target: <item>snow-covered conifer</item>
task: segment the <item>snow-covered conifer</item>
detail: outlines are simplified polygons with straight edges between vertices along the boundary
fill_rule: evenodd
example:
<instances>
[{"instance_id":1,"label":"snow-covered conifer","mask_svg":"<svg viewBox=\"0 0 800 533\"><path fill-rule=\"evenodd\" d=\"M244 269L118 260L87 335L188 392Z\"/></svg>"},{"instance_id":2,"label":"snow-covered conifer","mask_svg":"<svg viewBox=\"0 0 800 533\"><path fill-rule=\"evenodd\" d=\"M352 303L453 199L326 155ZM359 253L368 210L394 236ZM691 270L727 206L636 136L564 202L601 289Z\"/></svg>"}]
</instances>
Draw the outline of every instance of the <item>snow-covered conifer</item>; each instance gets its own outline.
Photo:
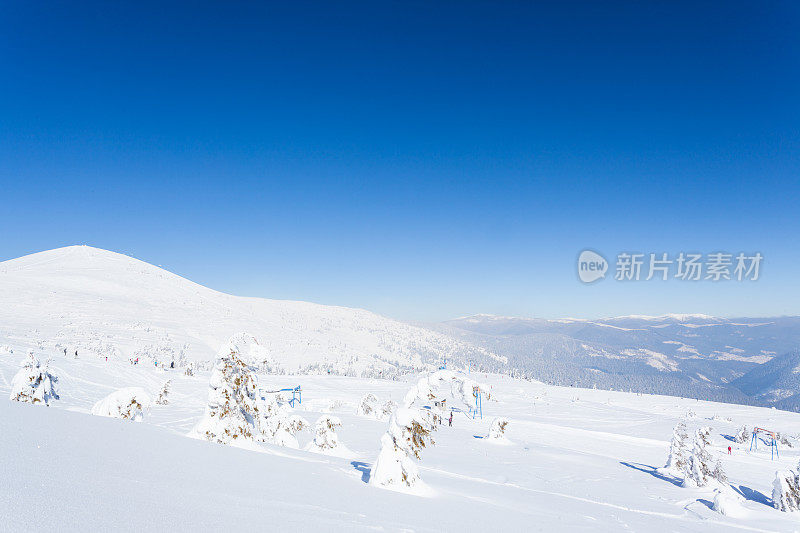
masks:
<instances>
[{"instance_id":1,"label":"snow-covered conifer","mask_svg":"<svg viewBox=\"0 0 800 533\"><path fill-rule=\"evenodd\" d=\"M774 479L772 497L774 507L781 511L788 512L800 509L800 475L796 472L792 470L786 470L784 471L777 471ZM800 465L798 465L798 470L800 473Z\"/></svg>"},{"instance_id":2,"label":"snow-covered conifer","mask_svg":"<svg viewBox=\"0 0 800 533\"><path fill-rule=\"evenodd\" d=\"M715 464L714 468L711 473L711 477L717 482L722 485L726 485L728 483L728 479L726 473L725 473L720 460L717 460Z\"/></svg>"},{"instance_id":3,"label":"snow-covered conifer","mask_svg":"<svg viewBox=\"0 0 800 533\"><path fill-rule=\"evenodd\" d=\"M406 408L400 408L392 415L387 432L383 435L381 441L382 447L378 457L371 471L370 484L398 488L411 488L420 483L419 470L413 459L419 459L421 450L433 442L430 433L434 429L429 416L418 409Z\"/></svg>"},{"instance_id":4,"label":"snow-covered conifer","mask_svg":"<svg viewBox=\"0 0 800 533\"><path fill-rule=\"evenodd\" d=\"M91 411L93 415L136 421L141 421L144 417L151 407L151 400L148 394L143 389L136 387L130 387L117 390L110 394L95 404Z\"/></svg>"},{"instance_id":5,"label":"snow-covered conifer","mask_svg":"<svg viewBox=\"0 0 800 533\"><path fill-rule=\"evenodd\" d=\"M685 423L680 420L673 430L673 433L670 445L669 455L666 463L664 469L678 475L683 476L688 464L687 453L688 455L688 436Z\"/></svg>"},{"instance_id":6,"label":"snow-covered conifer","mask_svg":"<svg viewBox=\"0 0 800 533\"><path fill-rule=\"evenodd\" d=\"M686 476L683 485L689 487L705 487L713 477L711 466L711 457L706 447L710 444L710 440L711 427L703 427L696 431L691 455L688 460Z\"/></svg>"},{"instance_id":7,"label":"snow-covered conifer","mask_svg":"<svg viewBox=\"0 0 800 533\"><path fill-rule=\"evenodd\" d=\"M357 415L375 418L379 417L378 399L373 393L367 393L362 399L357 409Z\"/></svg>"},{"instance_id":8,"label":"snow-covered conifer","mask_svg":"<svg viewBox=\"0 0 800 533\"><path fill-rule=\"evenodd\" d=\"M161 405L166 405L170 403L168 397L170 390L171 380L167 380L163 385L160 391L155 403Z\"/></svg>"},{"instance_id":9,"label":"snow-covered conifer","mask_svg":"<svg viewBox=\"0 0 800 533\"><path fill-rule=\"evenodd\" d=\"M746 425L742 425L737 431L734 439L736 443L742 444L746 443L750 440L751 436L749 431Z\"/></svg>"},{"instance_id":10,"label":"snow-covered conifer","mask_svg":"<svg viewBox=\"0 0 800 533\"><path fill-rule=\"evenodd\" d=\"M16 401L35 404L49 405L52 400L59 398L54 385L58 382L57 377L51 373L48 361L43 364L30 352L26 358L20 363L20 369L12 380L10 399Z\"/></svg>"},{"instance_id":11,"label":"snow-covered conifer","mask_svg":"<svg viewBox=\"0 0 800 533\"><path fill-rule=\"evenodd\" d=\"M342 425L341 420L337 417L330 415L322 415L316 422L314 440L305 448L309 451L332 455L344 455L350 452L342 445L336 432Z\"/></svg>"},{"instance_id":12,"label":"snow-covered conifer","mask_svg":"<svg viewBox=\"0 0 800 533\"><path fill-rule=\"evenodd\" d=\"M383 405L381 410L382 418L387 419L392 415L397 408L398 404L389 398Z\"/></svg>"},{"instance_id":13,"label":"snow-covered conifer","mask_svg":"<svg viewBox=\"0 0 800 533\"><path fill-rule=\"evenodd\" d=\"M505 434L509 421L506 417L497 417L492 421L487 439L490 441L497 443L508 443L510 442Z\"/></svg>"},{"instance_id":14,"label":"snow-covered conifer","mask_svg":"<svg viewBox=\"0 0 800 533\"><path fill-rule=\"evenodd\" d=\"M232 342L223 347L214 366L209 384L209 397L204 416L190 434L208 440L224 444L242 444L260 439L261 433L257 423L260 415L256 398L257 387L253 371L241 358L238 347Z\"/></svg>"}]
</instances>

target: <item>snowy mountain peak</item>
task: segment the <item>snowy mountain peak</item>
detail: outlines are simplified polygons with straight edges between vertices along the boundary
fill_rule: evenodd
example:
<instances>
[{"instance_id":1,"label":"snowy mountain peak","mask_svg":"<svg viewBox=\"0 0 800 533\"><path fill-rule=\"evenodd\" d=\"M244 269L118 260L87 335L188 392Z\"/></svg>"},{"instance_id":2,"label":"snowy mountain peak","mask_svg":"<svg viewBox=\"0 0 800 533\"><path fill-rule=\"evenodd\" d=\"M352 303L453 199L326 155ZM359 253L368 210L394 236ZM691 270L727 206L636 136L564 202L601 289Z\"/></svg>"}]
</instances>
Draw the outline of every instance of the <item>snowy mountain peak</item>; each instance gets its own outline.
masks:
<instances>
[{"instance_id":1,"label":"snowy mountain peak","mask_svg":"<svg viewBox=\"0 0 800 533\"><path fill-rule=\"evenodd\" d=\"M504 360L487 351L430 331L379 316L364 310L320 305L311 303L238 297L212 290L155 266L125 255L87 246L70 246L29 255L0 263L0 323L12 339L0 339L0 343L72 347L113 357L167 359L209 360L233 334L243 331L250 333L263 345L275 372L301 371L385 377L437 364L446 358L456 364L471 361L473 365L504 365Z\"/></svg>"}]
</instances>

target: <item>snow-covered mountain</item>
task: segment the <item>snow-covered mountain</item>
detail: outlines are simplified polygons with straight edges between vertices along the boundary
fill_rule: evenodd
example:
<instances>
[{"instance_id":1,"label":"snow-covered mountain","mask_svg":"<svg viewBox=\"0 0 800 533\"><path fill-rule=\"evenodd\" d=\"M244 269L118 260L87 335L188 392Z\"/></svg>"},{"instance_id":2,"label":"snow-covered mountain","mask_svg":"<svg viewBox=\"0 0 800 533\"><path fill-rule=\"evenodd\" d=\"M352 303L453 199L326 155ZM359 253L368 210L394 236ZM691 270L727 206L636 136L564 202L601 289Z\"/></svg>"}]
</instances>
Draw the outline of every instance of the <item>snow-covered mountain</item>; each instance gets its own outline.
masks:
<instances>
[{"instance_id":1,"label":"snow-covered mountain","mask_svg":"<svg viewBox=\"0 0 800 533\"><path fill-rule=\"evenodd\" d=\"M158 362L211 360L222 343L238 332L249 332L264 347L262 354L272 372L297 371L388 377L447 359L461 365L466 361L489 368L504 367L504 360L482 349L434 332L385 318L364 310L307 303L232 296L202 286L150 264L120 254L85 246L71 246L26 256L0 263L0 345L45 347L128 359L138 357Z\"/></svg>"},{"instance_id":2,"label":"snow-covered mountain","mask_svg":"<svg viewBox=\"0 0 800 533\"><path fill-rule=\"evenodd\" d=\"M694 314L655 316L634 315L593 320L569 318L552 320L481 315L459 318L431 327L460 340L480 346L509 358L509 366L554 383L620 388L741 402L760 402L786 398L786 390L779 390L787 378L774 376L775 389L747 387L744 376L780 355L786 354L800 346L800 317L748 318L723 318Z\"/></svg>"}]
</instances>

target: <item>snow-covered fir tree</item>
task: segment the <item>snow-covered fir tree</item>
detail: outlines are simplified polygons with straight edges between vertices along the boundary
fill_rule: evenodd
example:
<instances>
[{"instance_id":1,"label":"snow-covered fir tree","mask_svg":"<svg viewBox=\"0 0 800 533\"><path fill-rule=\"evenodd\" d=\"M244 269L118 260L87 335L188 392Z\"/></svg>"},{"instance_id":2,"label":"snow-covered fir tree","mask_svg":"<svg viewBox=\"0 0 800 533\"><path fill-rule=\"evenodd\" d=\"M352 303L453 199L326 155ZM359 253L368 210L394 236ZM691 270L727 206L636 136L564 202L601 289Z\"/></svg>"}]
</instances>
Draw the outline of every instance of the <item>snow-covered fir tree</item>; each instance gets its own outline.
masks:
<instances>
[{"instance_id":1,"label":"snow-covered fir tree","mask_svg":"<svg viewBox=\"0 0 800 533\"><path fill-rule=\"evenodd\" d=\"M382 410L381 408L382 419L388 419L394 412L397 409L398 405L397 403L390 399L383 404Z\"/></svg>"},{"instance_id":2,"label":"snow-covered fir tree","mask_svg":"<svg viewBox=\"0 0 800 533\"><path fill-rule=\"evenodd\" d=\"M800 510L800 473L800 465L798 465L798 471L791 470L777 471L774 479L772 497L774 507L781 511L788 512Z\"/></svg>"},{"instance_id":3,"label":"snow-covered fir tree","mask_svg":"<svg viewBox=\"0 0 800 533\"><path fill-rule=\"evenodd\" d=\"M260 416L258 403L256 399L257 387L253 370L242 360L238 347L232 341L221 350L211 374L209 385L209 396L204 416L192 431L191 435L224 444L240 444L260 440L261 430L258 425Z\"/></svg>"},{"instance_id":4,"label":"snow-covered fir tree","mask_svg":"<svg viewBox=\"0 0 800 533\"><path fill-rule=\"evenodd\" d=\"M673 430L669 453L664 469L682 477L688 465L688 436L685 422L679 421Z\"/></svg>"},{"instance_id":5,"label":"snow-covered fir tree","mask_svg":"<svg viewBox=\"0 0 800 533\"><path fill-rule=\"evenodd\" d=\"M299 445L296 434L309 426L308 421L301 417L293 414L287 403L280 403L278 395L268 394L263 399L259 399L257 416L255 423L258 432L257 440L297 449Z\"/></svg>"},{"instance_id":6,"label":"snow-covered fir tree","mask_svg":"<svg viewBox=\"0 0 800 533\"><path fill-rule=\"evenodd\" d=\"M10 399L16 401L35 404L49 405L52 400L59 399L55 386L58 381L57 377L50 372L49 361L42 363L30 352L26 358L20 364L20 369L12 380L11 387Z\"/></svg>"},{"instance_id":7,"label":"snow-covered fir tree","mask_svg":"<svg viewBox=\"0 0 800 533\"><path fill-rule=\"evenodd\" d=\"M728 483L728 479L726 473L725 473L720 460L717 460L715 464L714 468L711 473L711 477L718 483L721 485L725 485Z\"/></svg>"},{"instance_id":8,"label":"snow-covered fir tree","mask_svg":"<svg viewBox=\"0 0 800 533\"><path fill-rule=\"evenodd\" d=\"M357 415L375 418L379 418L379 400L373 393L367 393L362 399L357 409Z\"/></svg>"},{"instance_id":9,"label":"snow-covered fir tree","mask_svg":"<svg viewBox=\"0 0 800 533\"><path fill-rule=\"evenodd\" d=\"M504 417L498 417L492 420L487 438L491 441L504 442L508 440L505 434L505 432L509 423L508 419Z\"/></svg>"},{"instance_id":10,"label":"snow-covered fir tree","mask_svg":"<svg viewBox=\"0 0 800 533\"><path fill-rule=\"evenodd\" d=\"M316 421L314 434L314 438L307 448L310 451L327 454L336 452L341 446L338 436L336 432L342 425L341 420L337 417L328 414L322 416Z\"/></svg>"},{"instance_id":11,"label":"snow-covered fir tree","mask_svg":"<svg viewBox=\"0 0 800 533\"><path fill-rule=\"evenodd\" d=\"M420 482L419 469L414 459L420 459L421 450L434 443L431 436L431 432L434 428L429 414L413 408L400 408L392 415L387 432L381 438L381 450L372 470L370 478L370 484L388 487L405 488L412 488Z\"/></svg>"},{"instance_id":12,"label":"snow-covered fir tree","mask_svg":"<svg viewBox=\"0 0 800 533\"><path fill-rule=\"evenodd\" d=\"M734 439L736 443L743 444L749 442L751 435L746 425L742 425L737 431Z\"/></svg>"},{"instance_id":13,"label":"snow-covered fir tree","mask_svg":"<svg viewBox=\"0 0 800 533\"><path fill-rule=\"evenodd\" d=\"M155 402L157 404L162 405L166 405L170 403L168 398L170 391L171 380L167 380L163 385Z\"/></svg>"},{"instance_id":14,"label":"snow-covered fir tree","mask_svg":"<svg viewBox=\"0 0 800 533\"><path fill-rule=\"evenodd\" d=\"M711 464L712 459L707 448L710 443L710 439L711 427L702 427L696 431L691 455L688 461L686 475L684 479L684 486L691 487L704 487L708 485L711 479L714 479Z\"/></svg>"}]
</instances>

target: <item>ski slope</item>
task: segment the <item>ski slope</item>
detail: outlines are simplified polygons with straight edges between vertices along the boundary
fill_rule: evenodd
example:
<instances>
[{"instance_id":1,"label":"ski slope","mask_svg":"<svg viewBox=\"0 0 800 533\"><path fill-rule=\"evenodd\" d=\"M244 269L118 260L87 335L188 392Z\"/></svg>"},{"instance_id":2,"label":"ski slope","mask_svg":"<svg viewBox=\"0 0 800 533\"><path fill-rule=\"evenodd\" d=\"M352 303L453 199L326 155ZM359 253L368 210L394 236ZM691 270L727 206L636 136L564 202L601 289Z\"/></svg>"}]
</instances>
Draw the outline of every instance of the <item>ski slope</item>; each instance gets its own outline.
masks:
<instances>
[{"instance_id":1,"label":"ski slope","mask_svg":"<svg viewBox=\"0 0 800 533\"><path fill-rule=\"evenodd\" d=\"M800 415L769 409L609 391L557 387L487 374L471 374L489 387L494 400L484 402L485 419L472 420L458 414L452 428L444 426L434 433L435 446L422 451L421 474L433 495L423 497L386 490L366 484L388 422L356 416L356 406L366 393L400 402L414 379L392 381L339 376L259 374L259 384L271 389L302 385L303 401L294 411L313 423L321 413L333 413L344 422L338 436L354 455L345 459L269 445L250 451L188 438L186 434L202 416L208 392L208 371L185 377L181 371L90 355L76 358L44 348L38 354L51 357L61 399L48 408L7 401L12 377L29 346L20 344L0 357L0 455L4 457L0 495L0 530L14 531L26 529L69 531L104 530L141 531L175 530L416 531L791 531L800 529L800 516L774 510L769 503L775 469L794 467L800 455L796 449L781 449L781 460L771 461L768 450L751 451L726 439L743 423L794 434ZM724 516L711 509L709 489L686 489L654 470L665 462L673 426L688 413L689 429L711 424L713 455L720 458L733 487L746 498L739 518ZM154 397L165 379L173 380L169 406L156 405L140 424L90 415L91 406L120 387L142 387ZM494 416L509 417L508 445L495 445L483 439ZM311 440L311 431L299 434L301 448Z\"/></svg>"}]
</instances>

